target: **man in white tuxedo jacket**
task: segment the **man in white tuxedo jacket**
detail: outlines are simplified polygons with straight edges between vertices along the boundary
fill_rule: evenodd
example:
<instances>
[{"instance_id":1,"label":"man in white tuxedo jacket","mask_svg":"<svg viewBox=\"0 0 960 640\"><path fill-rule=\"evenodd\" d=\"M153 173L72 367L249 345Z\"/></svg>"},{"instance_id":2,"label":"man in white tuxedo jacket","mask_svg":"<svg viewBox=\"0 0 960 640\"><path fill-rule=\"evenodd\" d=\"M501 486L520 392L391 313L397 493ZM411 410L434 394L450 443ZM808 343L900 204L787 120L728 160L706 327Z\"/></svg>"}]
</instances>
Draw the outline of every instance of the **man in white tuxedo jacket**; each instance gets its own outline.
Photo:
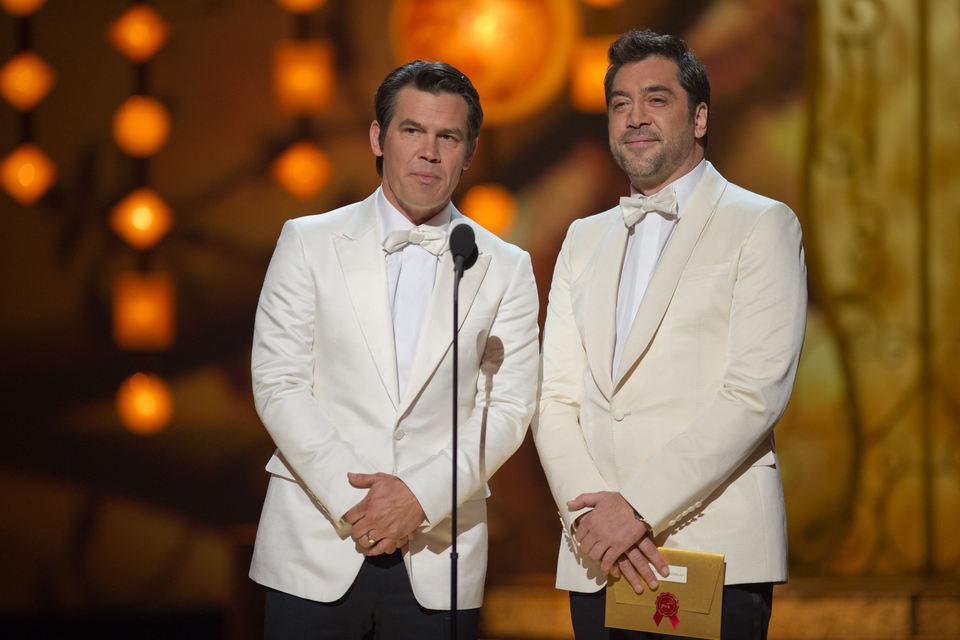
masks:
<instances>
[{"instance_id":1,"label":"man in white tuxedo jacket","mask_svg":"<svg viewBox=\"0 0 960 640\"><path fill-rule=\"evenodd\" d=\"M466 76L445 63L415 61L392 71L378 89L369 139L383 183L365 200L319 215L289 220L284 226L264 281L257 312L252 355L253 388L258 412L277 448L266 468L271 474L257 534L250 577L267 587L265 632L268 638L361 638L372 632L383 638L441 638L449 635L452 474L453 310L454 269L447 237L455 224L474 227L479 254L459 286L458 479L458 600L460 637L475 638L487 562L486 481L521 443L535 406L538 353L538 299L529 255L464 218L450 203L452 191L473 157L482 117L478 94Z\"/></svg>"},{"instance_id":2,"label":"man in white tuxedo jacket","mask_svg":"<svg viewBox=\"0 0 960 640\"><path fill-rule=\"evenodd\" d=\"M706 71L679 38L632 30L613 43L605 82L610 146L615 159L630 179L632 196L611 210L572 223L556 263L544 332L541 399L534 431L539 454L565 527L558 562L557 587L571 592L571 613L577 640L650 636L603 627L606 575L623 575L639 591L658 582L648 560L664 575L668 572L657 545L725 554L726 568L722 622L724 639L766 638L773 584L787 580L785 514L773 430L789 399L804 335L806 302L805 268L799 223L789 207L730 184L705 159L709 90Z\"/></svg>"}]
</instances>

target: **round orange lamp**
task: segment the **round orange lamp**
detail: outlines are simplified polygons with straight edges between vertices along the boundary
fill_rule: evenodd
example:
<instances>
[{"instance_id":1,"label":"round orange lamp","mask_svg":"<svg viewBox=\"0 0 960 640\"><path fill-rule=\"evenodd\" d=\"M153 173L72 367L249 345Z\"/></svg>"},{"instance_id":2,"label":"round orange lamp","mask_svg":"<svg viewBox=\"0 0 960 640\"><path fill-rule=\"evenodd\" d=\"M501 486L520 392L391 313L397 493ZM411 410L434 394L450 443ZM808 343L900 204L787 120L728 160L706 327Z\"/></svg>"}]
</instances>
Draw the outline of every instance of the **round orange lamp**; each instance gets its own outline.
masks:
<instances>
[{"instance_id":1,"label":"round orange lamp","mask_svg":"<svg viewBox=\"0 0 960 640\"><path fill-rule=\"evenodd\" d=\"M56 176L56 167L47 155L35 143L25 143L6 156L0 163L0 183L8 194L22 204L30 205L37 201L48 190L55 180Z\"/></svg>"},{"instance_id":2,"label":"round orange lamp","mask_svg":"<svg viewBox=\"0 0 960 640\"><path fill-rule=\"evenodd\" d=\"M6 62L0 70L0 93L12 106L21 111L28 111L32 109L48 94L54 83L55 74L51 67L38 55L31 51L23 51Z\"/></svg>"},{"instance_id":3,"label":"round orange lamp","mask_svg":"<svg viewBox=\"0 0 960 640\"><path fill-rule=\"evenodd\" d=\"M328 155L313 143L308 141L301 141L294 144L284 151L273 163L271 173L275 181L290 193L300 199L307 199L319 193L329 181L333 172L333 165Z\"/></svg>"},{"instance_id":4,"label":"round orange lamp","mask_svg":"<svg viewBox=\"0 0 960 640\"><path fill-rule=\"evenodd\" d=\"M110 217L110 227L131 246L141 251L151 248L167 233L172 225L172 211L163 199L153 190L144 186L132 192L125 197L112 209Z\"/></svg>"},{"instance_id":5,"label":"round orange lamp","mask_svg":"<svg viewBox=\"0 0 960 640\"><path fill-rule=\"evenodd\" d=\"M146 373L138 372L126 379L118 389L116 396L116 408L118 416L125 427L132 432L141 435L153 435L164 429L168 425L173 413L173 398L170 388L162 378Z\"/></svg>"},{"instance_id":6,"label":"round orange lamp","mask_svg":"<svg viewBox=\"0 0 960 640\"><path fill-rule=\"evenodd\" d=\"M471 79L480 96L484 111L484 124L497 125L520 121L549 106L563 89L574 44L580 31L580 9L574 0L395 0L392 4L390 23L391 38L396 61L403 62L418 59L443 60L453 65Z\"/></svg>"},{"instance_id":7,"label":"round orange lamp","mask_svg":"<svg viewBox=\"0 0 960 640\"><path fill-rule=\"evenodd\" d=\"M460 203L460 209L463 213L488 230L498 235L505 235L512 229L516 221L517 209L516 199L510 191L500 185L489 183L476 185L470 188L463 197Z\"/></svg>"},{"instance_id":8,"label":"round orange lamp","mask_svg":"<svg viewBox=\"0 0 960 640\"><path fill-rule=\"evenodd\" d=\"M118 146L127 154L136 157L148 157L158 152L166 142L170 131L170 116L162 103L153 97L142 95L134 95L127 99L116 111L113 120L113 135Z\"/></svg>"},{"instance_id":9,"label":"round orange lamp","mask_svg":"<svg viewBox=\"0 0 960 640\"><path fill-rule=\"evenodd\" d=\"M120 17L111 24L107 32L107 39L115 48L133 62L141 63L150 59L161 48L168 38L169 30L166 22L153 8L146 4L136 4L123 13Z\"/></svg>"}]
</instances>

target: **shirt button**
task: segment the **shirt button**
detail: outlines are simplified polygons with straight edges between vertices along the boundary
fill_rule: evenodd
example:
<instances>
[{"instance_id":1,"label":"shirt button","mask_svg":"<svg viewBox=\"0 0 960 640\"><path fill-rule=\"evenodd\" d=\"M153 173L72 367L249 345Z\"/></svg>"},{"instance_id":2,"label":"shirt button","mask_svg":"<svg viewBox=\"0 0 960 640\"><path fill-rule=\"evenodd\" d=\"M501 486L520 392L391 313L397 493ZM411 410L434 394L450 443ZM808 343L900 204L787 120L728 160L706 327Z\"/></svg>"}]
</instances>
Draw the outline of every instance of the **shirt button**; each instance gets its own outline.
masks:
<instances>
[{"instance_id":1,"label":"shirt button","mask_svg":"<svg viewBox=\"0 0 960 640\"><path fill-rule=\"evenodd\" d=\"M399 440L403 439L406 434L402 429L397 429L395 432L394 436L395 440Z\"/></svg>"},{"instance_id":2,"label":"shirt button","mask_svg":"<svg viewBox=\"0 0 960 640\"><path fill-rule=\"evenodd\" d=\"M702 507L702 503L701 501L697 501L694 506L694 507L698 509Z\"/></svg>"},{"instance_id":3,"label":"shirt button","mask_svg":"<svg viewBox=\"0 0 960 640\"><path fill-rule=\"evenodd\" d=\"M624 413L621 411L614 411L613 416L615 421L619 422L623 421L624 417Z\"/></svg>"}]
</instances>

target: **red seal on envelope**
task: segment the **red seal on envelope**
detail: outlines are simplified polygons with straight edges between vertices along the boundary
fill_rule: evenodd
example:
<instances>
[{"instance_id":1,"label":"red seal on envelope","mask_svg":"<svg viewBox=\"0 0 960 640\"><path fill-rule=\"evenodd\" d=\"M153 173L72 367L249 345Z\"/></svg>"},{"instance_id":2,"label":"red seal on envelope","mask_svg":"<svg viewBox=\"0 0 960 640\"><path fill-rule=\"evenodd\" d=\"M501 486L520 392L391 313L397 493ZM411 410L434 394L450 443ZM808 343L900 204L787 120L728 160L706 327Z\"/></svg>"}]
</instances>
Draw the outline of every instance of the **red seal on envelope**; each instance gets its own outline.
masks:
<instances>
[{"instance_id":1,"label":"red seal on envelope","mask_svg":"<svg viewBox=\"0 0 960 640\"><path fill-rule=\"evenodd\" d=\"M669 592L664 592L659 594L655 602L656 612L653 619L658 627L663 618L667 617L675 628L679 625L678 610L678 600L676 596Z\"/></svg>"}]
</instances>

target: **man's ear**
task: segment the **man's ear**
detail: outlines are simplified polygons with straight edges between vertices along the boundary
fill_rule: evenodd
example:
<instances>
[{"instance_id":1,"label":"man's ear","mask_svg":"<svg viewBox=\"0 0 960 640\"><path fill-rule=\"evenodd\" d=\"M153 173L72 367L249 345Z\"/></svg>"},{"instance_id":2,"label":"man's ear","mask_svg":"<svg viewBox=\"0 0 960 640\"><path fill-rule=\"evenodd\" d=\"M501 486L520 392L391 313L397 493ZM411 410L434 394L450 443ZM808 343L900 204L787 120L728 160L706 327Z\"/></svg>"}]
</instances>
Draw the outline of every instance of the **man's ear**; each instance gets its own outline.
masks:
<instances>
[{"instance_id":1,"label":"man's ear","mask_svg":"<svg viewBox=\"0 0 960 640\"><path fill-rule=\"evenodd\" d=\"M468 169L474 158L478 147L479 138L475 138L473 142L473 146L472 150L470 154L466 159L462 168L462 172Z\"/></svg>"},{"instance_id":2,"label":"man's ear","mask_svg":"<svg viewBox=\"0 0 960 640\"><path fill-rule=\"evenodd\" d=\"M707 134L708 110L708 105L702 101L696 107L694 115L694 130L696 139L701 139Z\"/></svg>"},{"instance_id":3,"label":"man's ear","mask_svg":"<svg viewBox=\"0 0 960 640\"><path fill-rule=\"evenodd\" d=\"M379 139L381 130L379 122L375 120L370 124L369 134L370 144L372 151L375 156L383 156L383 152L381 148Z\"/></svg>"}]
</instances>

